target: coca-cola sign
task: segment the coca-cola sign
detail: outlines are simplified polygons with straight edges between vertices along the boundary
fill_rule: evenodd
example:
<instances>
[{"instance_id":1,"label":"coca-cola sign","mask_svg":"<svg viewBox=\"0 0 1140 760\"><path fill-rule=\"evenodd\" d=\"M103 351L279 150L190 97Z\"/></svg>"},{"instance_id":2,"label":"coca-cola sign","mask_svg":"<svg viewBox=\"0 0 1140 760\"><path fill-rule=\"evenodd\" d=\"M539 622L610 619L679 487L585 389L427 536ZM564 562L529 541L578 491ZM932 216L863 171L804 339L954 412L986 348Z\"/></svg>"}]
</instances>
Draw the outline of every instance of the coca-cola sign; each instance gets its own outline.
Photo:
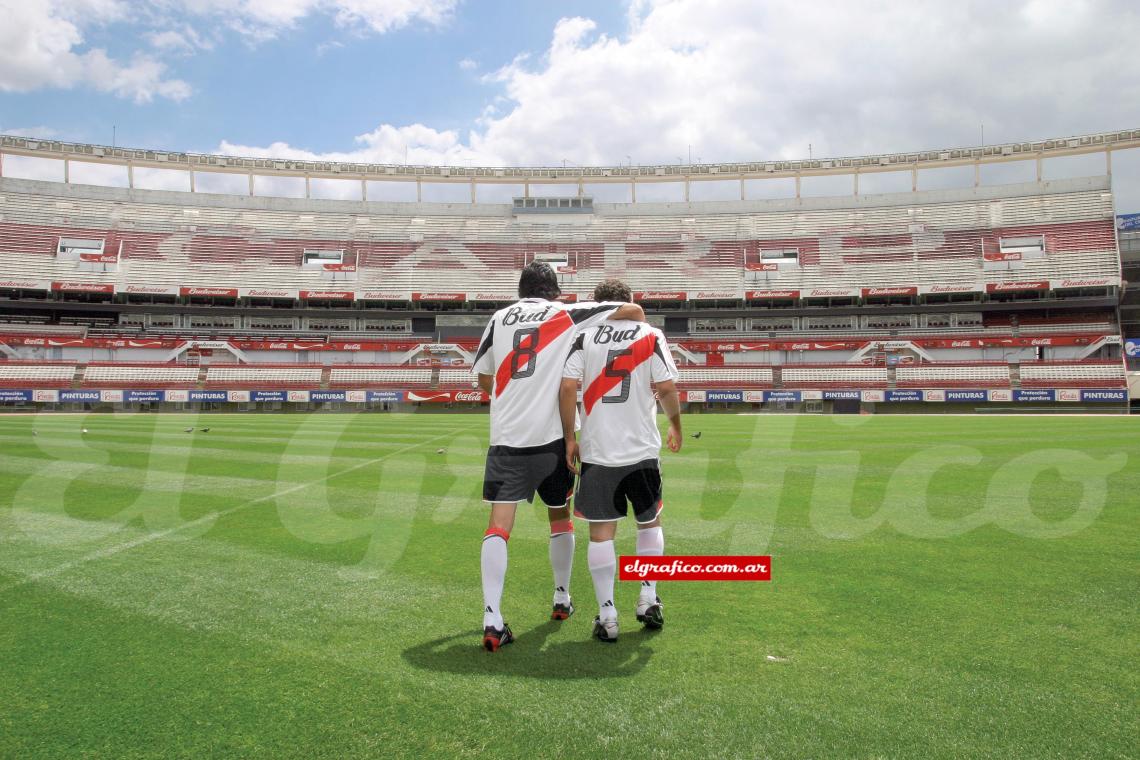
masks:
<instances>
[{"instance_id":1,"label":"coca-cola sign","mask_svg":"<svg viewBox=\"0 0 1140 760\"><path fill-rule=\"evenodd\" d=\"M357 267L355 263L330 263L322 265L325 271L340 272L357 272Z\"/></svg>"},{"instance_id":2,"label":"coca-cola sign","mask_svg":"<svg viewBox=\"0 0 1140 760\"><path fill-rule=\"evenodd\" d=\"M196 287L180 287L180 296L222 297L227 297L234 298L238 297L238 290L234 288Z\"/></svg>"}]
</instances>

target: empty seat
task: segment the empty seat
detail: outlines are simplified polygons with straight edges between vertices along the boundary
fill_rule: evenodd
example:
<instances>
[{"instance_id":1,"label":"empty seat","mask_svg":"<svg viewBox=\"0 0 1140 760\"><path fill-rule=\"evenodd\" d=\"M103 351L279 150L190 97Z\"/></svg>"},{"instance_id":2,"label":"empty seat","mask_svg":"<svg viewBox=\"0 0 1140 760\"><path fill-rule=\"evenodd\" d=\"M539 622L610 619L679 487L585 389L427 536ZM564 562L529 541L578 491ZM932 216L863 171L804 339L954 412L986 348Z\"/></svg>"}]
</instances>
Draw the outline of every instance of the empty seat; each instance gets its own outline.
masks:
<instances>
[{"instance_id":1,"label":"empty seat","mask_svg":"<svg viewBox=\"0 0 1140 760\"><path fill-rule=\"evenodd\" d=\"M390 386L425 387L430 386L432 378L432 368L386 367L377 367L335 367L331 369L329 387L348 388L364 388L376 386Z\"/></svg>"},{"instance_id":2,"label":"empty seat","mask_svg":"<svg viewBox=\"0 0 1140 760\"><path fill-rule=\"evenodd\" d=\"M66 387L70 385L75 373L75 364L62 364L42 365L0 362L0 387L14 387L31 388L38 387L47 388Z\"/></svg>"},{"instance_id":3,"label":"empty seat","mask_svg":"<svg viewBox=\"0 0 1140 760\"><path fill-rule=\"evenodd\" d=\"M981 388L1008 387L1010 382L1008 364L994 365L983 364L975 365L953 365L925 364L923 365L902 365L896 368L896 386L901 387L960 387L971 386Z\"/></svg>"}]
</instances>

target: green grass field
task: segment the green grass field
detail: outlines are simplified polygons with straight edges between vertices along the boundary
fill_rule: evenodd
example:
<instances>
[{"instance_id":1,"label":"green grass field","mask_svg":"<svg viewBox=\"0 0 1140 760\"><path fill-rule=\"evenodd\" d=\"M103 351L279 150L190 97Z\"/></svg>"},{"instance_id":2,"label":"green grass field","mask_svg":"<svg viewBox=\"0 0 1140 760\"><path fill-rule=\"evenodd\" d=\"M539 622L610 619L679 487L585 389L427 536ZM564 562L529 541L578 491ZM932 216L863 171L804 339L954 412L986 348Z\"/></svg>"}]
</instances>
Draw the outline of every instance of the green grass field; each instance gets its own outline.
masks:
<instances>
[{"instance_id":1,"label":"green grass field","mask_svg":"<svg viewBox=\"0 0 1140 760\"><path fill-rule=\"evenodd\" d=\"M772 583L661 583L667 623L660 634L643 633L632 619L636 583L618 588L623 637L612 647L589 639L594 602L585 559L586 532L580 525L573 589L580 612L564 624L547 621L551 586L544 510L523 505L512 540L504 610L519 640L494 656L480 650L479 548L487 514L479 499L487 423L485 415L117 415L0 417L0 757L815 757L1136 757L1140 752L1138 648L1140 531L1140 420L1116 417L824 417L704 415L688 417L684 452L664 456L666 553L774 555ZM632 525L622 525L618 549L633 553Z\"/></svg>"}]
</instances>

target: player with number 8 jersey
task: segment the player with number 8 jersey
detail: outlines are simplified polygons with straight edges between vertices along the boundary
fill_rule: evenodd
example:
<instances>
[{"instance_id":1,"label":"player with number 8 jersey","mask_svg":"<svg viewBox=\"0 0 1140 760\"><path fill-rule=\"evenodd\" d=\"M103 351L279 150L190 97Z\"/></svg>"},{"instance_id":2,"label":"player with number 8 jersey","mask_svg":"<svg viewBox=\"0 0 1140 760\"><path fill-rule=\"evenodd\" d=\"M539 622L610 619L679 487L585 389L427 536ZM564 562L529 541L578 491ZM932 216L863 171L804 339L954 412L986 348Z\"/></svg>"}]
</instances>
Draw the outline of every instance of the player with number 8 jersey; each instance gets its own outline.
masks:
<instances>
[{"instance_id":1,"label":"player with number 8 jersey","mask_svg":"<svg viewBox=\"0 0 1140 760\"><path fill-rule=\"evenodd\" d=\"M481 388L491 396L490 444L485 467L483 499L491 504L491 514L482 549L481 560L484 597L484 649L494 651L514 638L503 619L500 605L507 564L507 545L518 502L531 502L536 492L547 506L551 530L550 557L554 578L552 619L565 620L574 610L568 590L575 542L568 504L575 479L565 460L565 448L558 399L564 363L577 332L611 319L643 321L645 312L636 304L586 302L569 304L556 301L561 292L553 269L543 262L534 262L523 269L519 286L520 301L496 312L484 330L473 366Z\"/></svg>"}]
</instances>

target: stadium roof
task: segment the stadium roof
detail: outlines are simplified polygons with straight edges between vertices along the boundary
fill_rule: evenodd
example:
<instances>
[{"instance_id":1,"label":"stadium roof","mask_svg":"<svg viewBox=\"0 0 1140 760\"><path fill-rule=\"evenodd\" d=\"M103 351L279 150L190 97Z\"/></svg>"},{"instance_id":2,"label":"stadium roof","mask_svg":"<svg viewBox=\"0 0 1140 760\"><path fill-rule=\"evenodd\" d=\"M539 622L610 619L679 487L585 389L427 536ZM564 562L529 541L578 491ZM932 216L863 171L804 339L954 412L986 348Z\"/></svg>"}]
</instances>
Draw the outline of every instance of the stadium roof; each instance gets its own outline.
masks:
<instances>
[{"instance_id":1,"label":"stadium roof","mask_svg":"<svg viewBox=\"0 0 1140 760\"><path fill-rule=\"evenodd\" d=\"M1111 151L1140 148L1140 129L1126 130L1026 142L849 157L691 164L543 167L468 167L349 163L268 158L251 158L109 146L0 135L0 160L7 155L57 160L82 162L137 167L238 174L371 181L485 184L577 184L590 183L655 183L738 180L892 172L1034 160L1038 161L1038 180L1042 160L1066 156L1106 153L1106 173L1111 173Z\"/></svg>"}]
</instances>

